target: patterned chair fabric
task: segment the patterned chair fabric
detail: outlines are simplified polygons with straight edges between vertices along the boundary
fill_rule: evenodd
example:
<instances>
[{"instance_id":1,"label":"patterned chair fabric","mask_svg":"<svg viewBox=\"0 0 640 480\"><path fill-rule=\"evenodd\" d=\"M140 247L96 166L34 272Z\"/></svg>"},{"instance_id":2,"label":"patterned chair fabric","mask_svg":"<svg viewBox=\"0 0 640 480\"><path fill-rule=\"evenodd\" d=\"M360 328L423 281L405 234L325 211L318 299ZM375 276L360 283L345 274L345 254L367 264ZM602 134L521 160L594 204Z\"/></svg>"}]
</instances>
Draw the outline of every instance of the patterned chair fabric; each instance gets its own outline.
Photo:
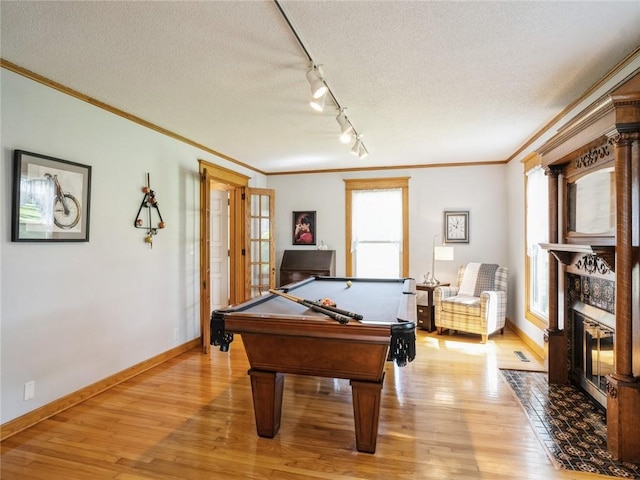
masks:
<instances>
[{"instance_id":1,"label":"patterned chair fabric","mask_svg":"<svg viewBox=\"0 0 640 480\"><path fill-rule=\"evenodd\" d=\"M460 266L457 275L457 286L448 287L444 286L438 287L434 290L435 325L439 335L446 329L478 334L482 335L482 343L486 343L488 336L499 330L503 333L505 322L507 302L507 285L508 269L494 264L469 263L465 266Z\"/></svg>"}]
</instances>

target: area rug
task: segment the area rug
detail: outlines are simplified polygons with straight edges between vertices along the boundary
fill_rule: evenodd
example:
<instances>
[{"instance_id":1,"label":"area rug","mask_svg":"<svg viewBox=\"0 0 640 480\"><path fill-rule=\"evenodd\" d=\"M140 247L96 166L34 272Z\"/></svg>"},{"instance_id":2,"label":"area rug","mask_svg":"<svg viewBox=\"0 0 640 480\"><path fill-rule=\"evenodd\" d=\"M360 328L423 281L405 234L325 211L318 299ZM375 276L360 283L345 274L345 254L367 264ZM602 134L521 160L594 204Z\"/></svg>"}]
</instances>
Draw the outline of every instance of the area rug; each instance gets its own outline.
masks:
<instances>
[{"instance_id":1,"label":"area rug","mask_svg":"<svg viewBox=\"0 0 640 480\"><path fill-rule=\"evenodd\" d=\"M593 473L617 478L640 479L640 464L614 461L607 449L605 410L598 404L576 387L568 385L548 385L547 373L504 369L500 372L525 411L533 428L556 468L561 469Z\"/></svg>"}]
</instances>

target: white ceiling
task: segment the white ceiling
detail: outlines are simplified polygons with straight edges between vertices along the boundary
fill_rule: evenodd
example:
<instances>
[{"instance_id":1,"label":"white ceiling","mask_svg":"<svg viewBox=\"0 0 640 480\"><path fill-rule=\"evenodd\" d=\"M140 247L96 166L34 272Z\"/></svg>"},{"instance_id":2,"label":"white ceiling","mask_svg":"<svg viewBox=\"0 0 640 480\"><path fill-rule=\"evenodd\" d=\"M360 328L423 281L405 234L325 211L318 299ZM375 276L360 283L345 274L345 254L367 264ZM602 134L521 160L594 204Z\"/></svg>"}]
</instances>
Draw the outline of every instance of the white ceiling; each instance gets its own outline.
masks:
<instances>
[{"instance_id":1,"label":"white ceiling","mask_svg":"<svg viewBox=\"0 0 640 480\"><path fill-rule=\"evenodd\" d=\"M339 142L336 107L329 102L322 114L309 108L309 87L305 75L310 62L273 1L1 1L1 58L266 173L391 166L503 161L508 159L560 112L640 46L640 1L615 2L551 1L279 1L314 62L323 65L327 83L371 153L363 160L349 153L350 147Z\"/></svg>"}]
</instances>

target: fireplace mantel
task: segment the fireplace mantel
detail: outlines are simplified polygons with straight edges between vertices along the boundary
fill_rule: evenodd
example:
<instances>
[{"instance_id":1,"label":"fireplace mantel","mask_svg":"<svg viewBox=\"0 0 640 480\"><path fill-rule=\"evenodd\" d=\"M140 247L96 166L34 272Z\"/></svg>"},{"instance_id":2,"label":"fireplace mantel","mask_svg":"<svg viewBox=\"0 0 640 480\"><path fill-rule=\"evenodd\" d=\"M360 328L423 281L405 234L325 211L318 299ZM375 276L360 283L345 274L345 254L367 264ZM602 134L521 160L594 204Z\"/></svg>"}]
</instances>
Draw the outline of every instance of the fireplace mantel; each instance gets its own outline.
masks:
<instances>
[{"instance_id":1,"label":"fireplace mantel","mask_svg":"<svg viewBox=\"0 0 640 480\"><path fill-rule=\"evenodd\" d=\"M561 130L537 150L549 183L549 243L541 246L551 253L549 273L548 358L549 383L567 383L567 361L570 354L568 333L560 320L571 318L565 301L567 284L561 276L582 270L577 276L592 277L596 281L614 282L613 309L615 313L614 372L606 376L607 430L607 448L615 459L633 462L640 461L640 327L637 307L640 303L640 259L637 254L640 211L637 199L640 194L640 81L640 69L636 68L625 80L577 115ZM598 171L612 168L609 206L613 220L602 234L590 234L589 230L575 225L570 203L571 183Z\"/></svg>"},{"instance_id":2,"label":"fireplace mantel","mask_svg":"<svg viewBox=\"0 0 640 480\"><path fill-rule=\"evenodd\" d=\"M539 243L540 247L548 251L561 263L566 266L571 265L574 254L580 254L593 255L602 260L611 271L615 272L615 247L611 246L599 246L558 243Z\"/></svg>"}]
</instances>

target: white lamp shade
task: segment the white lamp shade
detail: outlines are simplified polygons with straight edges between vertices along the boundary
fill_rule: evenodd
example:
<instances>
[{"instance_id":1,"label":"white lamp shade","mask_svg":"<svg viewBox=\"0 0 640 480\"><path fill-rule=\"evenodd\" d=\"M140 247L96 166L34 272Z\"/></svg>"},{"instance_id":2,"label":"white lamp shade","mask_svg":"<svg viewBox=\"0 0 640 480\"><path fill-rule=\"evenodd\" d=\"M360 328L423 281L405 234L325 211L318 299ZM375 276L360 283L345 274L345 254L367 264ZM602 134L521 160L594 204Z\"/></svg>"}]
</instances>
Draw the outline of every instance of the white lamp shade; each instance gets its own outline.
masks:
<instances>
[{"instance_id":1,"label":"white lamp shade","mask_svg":"<svg viewBox=\"0 0 640 480\"><path fill-rule=\"evenodd\" d=\"M344 143L348 143L348 142L352 135L353 129L352 125L351 125L343 111L341 111L336 118L337 121L340 127L341 133L341 139ZM343 138L348 139L344 142Z\"/></svg>"},{"instance_id":2,"label":"white lamp shade","mask_svg":"<svg viewBox=\"0 0 640 480\"><path fill-rule=\"evenodd\" d=\"M317 98L313 98L310 102L310 106L315 110L321 112L324 110L325 103L327 91L326 93L326 90L324 94Z\"/></svg>"},{"instance_id":3,"label":"white lamp shade","mask_svg":"<svg viewBox=\"0 0 640 480\"><path fill-rule=\"evenodd\" d=\"M434 259L440 261L450 261L454 260L454 248L445 246L434 246Z\"/></svg>"},{"instance_id":4,"label":"white lamp shade","mask_svg":"<svg viewBox=\"0 0 640 480\"><path fill-rule=\"evenodd\" d=\"M350 151L353 154L357 156L361 155L360 154L360 150L362 143L360 139L361 138L356 138L356 140Z\"/></svg>"},{"instance_id":5,"label":"white lamp shade","mask_svg":"<svg viewBox=\"0 0 640 480\"><path fill-rule=\"evenodd\" d=\"M347 133L342 133L340 136L340 141L345 144L347 144L352 140L353 136L352 132L350 131L345 132Z\"/></svg>"},{"instance_id":6,"label":"white lamp shade","mask_svg":"<svg viewBox=\"0 0 640 480\"><path fill-rule=\"evenodd\" d=\"M328 89L322 77L321 72L319 72L319 67L316 67L309 70L306 75L308 81L310 85L311 93L314 98L319 98L327 93Z\"/></svg>"},{"instance_id":7,"label":"white lamp shade","mask_svg":"<svg viewBox=\"0 0 640 480\"><path fill-rule=\"evenodd\" d=\"M368 151L362 142L361 142L358 154L358 157L361 159L365 158L369 153Z\"/></svg>"}]
</instances>

